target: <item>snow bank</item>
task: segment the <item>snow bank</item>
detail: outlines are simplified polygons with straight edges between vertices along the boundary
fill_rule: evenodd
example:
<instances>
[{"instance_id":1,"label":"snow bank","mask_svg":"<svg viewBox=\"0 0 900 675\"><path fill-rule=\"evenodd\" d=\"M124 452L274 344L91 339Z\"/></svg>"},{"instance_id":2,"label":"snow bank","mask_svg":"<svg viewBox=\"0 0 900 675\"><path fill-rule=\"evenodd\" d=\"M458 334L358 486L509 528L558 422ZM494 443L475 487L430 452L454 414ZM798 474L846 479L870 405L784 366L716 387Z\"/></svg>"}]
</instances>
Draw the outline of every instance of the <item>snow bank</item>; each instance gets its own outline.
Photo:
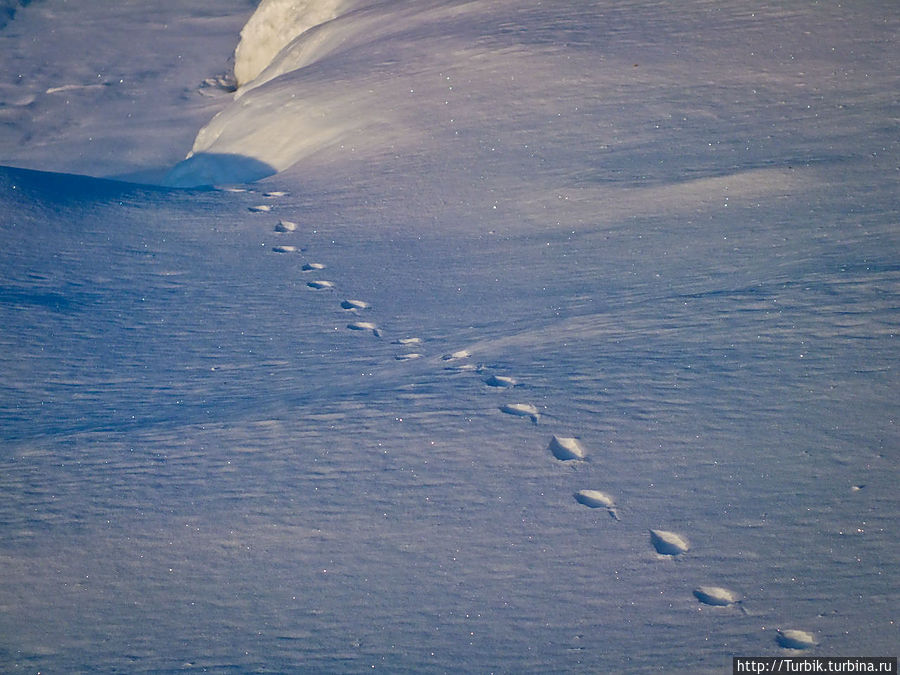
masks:
<instances>
[{"instance_id":1,"label":"snow bank","mask_svg":"<svg viewBox=\"0 0 900 675\"><path fill-rule=\"evenodd\" d=\"M281 50L295 38L312 27L330 20L334 18L342 4L341 0L263 0L242 30L240 41L236 49L234 71L238 86L243 86L255 78L273 59Z\"/></svg>"},{"instance_id":2,"label":"snow bank","mask_svg":"<svg viewBox=\"0 0 900 675\"><path fill-rule=\"evenodd\" d=\"M611 3L582 12L538 2L399 0L390 3L328 0L315 4L272 0L264 3L245 27L235 69L241 85L234 100L198 133L190 154L252 158L276 172L296 171L300 180L344 180L362 165L371 190L390 199L398 192L375 184L383 175L438 176L439 200L516 210L524 216L563 205L579 218L594 219L598 202L611 217L676 207L681 211L772 194L807 178L795 160L803 155L809 111L804 101L784 101L783 91L802 91L806 80L835 72L836 58L811 44L800 45L806 70L801 71L778 54L760 53L755 44L772 25L744 12L736 2L710 17L703 3L692 3L659 21L643 16L647 8L624 10ZM191 166L180 166L168 185L205 185L208 175L194 176ZM226 166L219 179L232 183L254 180L239 161ZM744 126L755 119L775 130L770 136L747 142ZM778 32L793 36L804 26L804 18L779 17ZM819 109L815 124L831 133L839 128L821 117L832 113ZM638 187L645 194L623 193L622 187ZM412 186L402 200L423 194ZM630 30L636 20L646 27L643 33Z\"/></svg>"},{"instance_id":3,"label":"snow bank","mask_svg":"<svg viewBox=\"0 0 900 675\"><path fill-rule=\"evenodd\" d=\"M486 5L431 2L402 2L366 7L360 1L324 2L316 5L275 0L262 4L242 32L242 39L236 54L235 75L240 86L234 102L199 132L189 157L199 153L252 157L280 172L318 153L347 150L357 159L372 159L392 155L410 146L425 147L423 141L433 120L422 120L422 103L444 100L449 78L439 73L479 53L470 51L470 36L488 11ZM189 186L191 169L178 167L179 181L166 180L167 184ZM255 179L236 168L227 182L241 182ZM409 80L429 72L427 85ZM204 184L205 177L197 176L196 186Z\"/></svg>"}]
</instances>

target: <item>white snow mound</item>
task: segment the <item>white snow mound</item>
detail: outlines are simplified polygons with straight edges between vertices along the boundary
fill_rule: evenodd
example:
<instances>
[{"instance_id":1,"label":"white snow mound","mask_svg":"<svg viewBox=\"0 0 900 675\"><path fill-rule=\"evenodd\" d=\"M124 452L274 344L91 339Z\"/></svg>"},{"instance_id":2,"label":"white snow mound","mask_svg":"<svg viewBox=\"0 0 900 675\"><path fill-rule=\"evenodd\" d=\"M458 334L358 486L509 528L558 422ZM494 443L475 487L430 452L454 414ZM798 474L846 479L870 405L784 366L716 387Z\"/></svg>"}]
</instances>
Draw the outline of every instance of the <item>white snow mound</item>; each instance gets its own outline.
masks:
<instances>
[{"instance_id":1,"label":"white snow mound","mask_svg":"<svg viewBox=\"0 0 900 675\"><path fill-rule=\"evenodd\" d=\"M341 0L263 0L242 30L240 41L235 51L234 74L239 87L247 84L269 65L277 54L294 39L312 27L328 21L335 17L341 4Z\"/></svg>"}]
</instances>

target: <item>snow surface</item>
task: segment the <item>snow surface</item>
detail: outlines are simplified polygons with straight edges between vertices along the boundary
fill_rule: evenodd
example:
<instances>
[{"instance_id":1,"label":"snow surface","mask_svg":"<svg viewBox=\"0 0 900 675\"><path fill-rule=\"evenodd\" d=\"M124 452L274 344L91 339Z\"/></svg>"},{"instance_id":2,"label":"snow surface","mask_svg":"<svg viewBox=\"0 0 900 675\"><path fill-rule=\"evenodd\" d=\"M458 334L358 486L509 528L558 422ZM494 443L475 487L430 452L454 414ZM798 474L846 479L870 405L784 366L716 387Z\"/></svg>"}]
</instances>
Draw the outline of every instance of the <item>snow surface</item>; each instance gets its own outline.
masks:
<instances>
[{"instance_id":1,"label":"snow surface","mask_svg":"<svg viewBox=\"0 0 900 675\"><path fill-rule=\"evenodd\" d=\"M807 635L812 655L895 655L898 641L897 334L900 325L897 15L890 3L764 5L742 1L663 3L364 2L307 5L335 18L279 33L243 30L242 45L259 54L298 29L255 78L230 93L226 62L253 10L246 2L121 3L36 1L18 8L0 34L11 64L0 86L0 495L0 670L7 672L568 672L727 671L733 655L792 654L783 636ZM674 532L691 546L677 557L656 554L648 530ZM572 498L584 488L614 495L619 521ZM173 184L232 183L227 189L181 189L97 179L116 175L163 182ZM551 451L552 437L576 439L587 458L560 462ZM741 606L709 606L693 593L708 586L733 592ZM503 414L517 403L538 414Z\"/></svg>"},{"instance_id":2,"label":"snow surface","mask_svg":"<svg viewBox=\"0 0 900 675\"><path fill-rule=\"evenodd\" d=\"M234 75L238 86L246 85L255 79L289 43L307 30L331 20L337 16L338 8L342 6L341 0L263 0L241 31L241 38L235 51Z\"/></svg>"}]
</instances>

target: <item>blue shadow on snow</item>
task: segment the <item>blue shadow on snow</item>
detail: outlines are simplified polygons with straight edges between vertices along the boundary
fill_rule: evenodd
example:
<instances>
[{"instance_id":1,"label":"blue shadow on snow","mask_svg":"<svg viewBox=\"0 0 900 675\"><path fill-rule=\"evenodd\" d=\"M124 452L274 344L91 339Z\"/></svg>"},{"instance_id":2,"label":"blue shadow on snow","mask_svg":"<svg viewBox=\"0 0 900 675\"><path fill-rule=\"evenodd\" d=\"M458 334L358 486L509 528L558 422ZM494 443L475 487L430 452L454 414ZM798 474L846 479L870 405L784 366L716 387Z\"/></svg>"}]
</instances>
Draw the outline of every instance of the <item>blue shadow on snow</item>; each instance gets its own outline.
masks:
<instances>
[{"instance_id":1,"label":"blue shadow on snow","mask_svg":"<svg viewBox=\"0 0 900 675\"><path fill-rule=\"evenodd\" d=\"M181 188L211 187L218 185L254 182L277 173L275 168L266 163L251 157L235 154L198 153L174 166L162 182L163 186Z\"/></svg>"}]
</instances>

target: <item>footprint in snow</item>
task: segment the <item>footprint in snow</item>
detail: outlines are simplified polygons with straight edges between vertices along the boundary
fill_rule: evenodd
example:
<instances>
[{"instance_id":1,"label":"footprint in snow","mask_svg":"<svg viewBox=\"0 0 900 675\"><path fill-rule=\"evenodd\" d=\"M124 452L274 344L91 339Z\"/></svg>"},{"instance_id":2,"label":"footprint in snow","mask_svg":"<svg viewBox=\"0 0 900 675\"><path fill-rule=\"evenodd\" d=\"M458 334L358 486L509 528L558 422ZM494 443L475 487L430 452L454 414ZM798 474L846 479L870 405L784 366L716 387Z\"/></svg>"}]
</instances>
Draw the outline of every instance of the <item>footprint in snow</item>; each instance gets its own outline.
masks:
<instances>
[{"instance_id":1,"label":"footprint in snow","mask_svg":"<svg viewBox=\"0 0 900 675\"><path fill-rule=\"evenodd\" d=\"M276 253L292 253L297 250L295 246L291 245L274 245L271 250Z\"/></svg>"},{"instance_id":2,"label":"footprint in snow","mask_svg":"<svg viewBox=\"0 0 900 675\"><path fill-rule=\"evenodd\" d=\"M499 407L501 412L514 416L529 417L534 424L538 424L540 414L537 408L533 404L519 403L515 403L511 404L505 404Z\"/></svg>"},{"instance_id":3,"label":"footprint in snow","mask_svg":"<svg viewBox=\"0 0 900 675\"><path fill-rule=\"evenodd\" d=\"M442 359L446 361L463 359L467 358L471 356L471 354L468 350L462 349L442 356Z\"/></svg>"},{"instance_id":4,"label":"footprint in snow","mask_svg":"<svg viewBox=\"0 0 900 675\"><path fill-rule=\"evenodd\" d=\"M301 267L302 271L315 271L325 269L326 265L321 263L313 262L307 262Z\"/></svg>"},{"instance_id":5,"label":"footprint in snow","mask_svg":"<svg viewBox=\"0 0 900 675\"><path fill-rule=\"evenodd\" d=\"M418 345L422 344L422 339L418 337L409 337L405 338L402 338L392 341L392 344L400 345L411 349ZM417 352L409 352L395 356L395 359L399 361L405 361L423 358L424 354Z\"/></svg>"},{"instance_id":6,"label":"footprint in snow","mask_svg":"<svg viewBox=\"0 0 900 675\"><path fill-rule=\"evenodd\" d=\"M489 386L501 388L507 388L516 386L517 382L513 377L492 375L483 381Z\"/></svg>"},{"instance_id":7,"label":"footprint in snow","mask_svg":"<svg viewBox=\"0 0 900 675\"><path fill-rule=\"evenodd\" d=\"M333 282L322 280L315 280L307 283L307 286L313 289L319 290L330 289L334 288Z\"/></svg>"},{"instance_id":8,"label":"footprint in snow","mask_svg":"<svg viewBox=\"0 0 900 675\"><path fill-rule=\"evenodd\" d=\"M255 213L266 213L272 211L272 206L267 204L261 205L256 205L248 207L248 210Z\"/></svg>"},{"instance_id":9,"label":"footprint in snow","mask_svg":"<svg viewBox=\"0 0 900 675\"><path fill-rule=\"evenodd\" d=\"M577 438L571 437L561 437L554 435L551 440L548 448L555 458L562 461L577 460L584 460L587 454Z\"/></svg>"},{"instance_id":10,"label":"footprint in snow","mask_svg":"<svg viewBox=\"0 0 900 675\"><path fill-rule=\"evenodd\" d=\"M274 231L283 233L296 231L297 227L297 224L293 222L284 220L280 220L274 227Z\"/></svg>"},{"instance_id":11,"label":"footprint in snow","mask_svg":"<svg viewBox=\"0 0 900 675\"><path fill-rule=\"evenodd\" d=\"M726 588L714 586L700 586L692 592L699 602L710 606L723 607L738 606L745 614L747 613L742 604L742 596L738 593Z\"/></svg>"},{"instance_id":12,"label":"footprint in snow","mask_svg":"<svg viewBox=\"0 0 900 675\"><path fill-rule=\"evenodd\" d=\"M263 197L271 198L278 197L286 196L288 193L284 191L271 191L263 193Z\"/></svg>"},{"instance_id":13,"label":"footprint in snow","mask_svg":"<svg viewBox=\"0 0 900 675\"><path fill-rule=\"evenodd\" d=\"M591 508L606 508L610 516L615 520L619 520L614 500L609 494L596 490L581 490L573 494L577 502Z\"/></svg>"},{"instance_id":14,"label":"footprint in snow","mask_svg":"<svg viewBox=\"0 0 900 675\"><path fill-rule=\"evenodd\" d=\"M483 368L482 364L464 363L445 366L445 370L449 371L458 372L480 372Z\"/></svg>"},{"instance_id":15,"label":"footprint in snow","mask_svg":"<svg viewBox=\"0 0 900 675\"><path fill-rule=\"evenodd\" d=\"M363 321L361 322L354 322L347 325L348 329L356 331L365 331L369 330L377 337L381 337L381 332L375 323Z\"/></svg>"},{"instance_id":16,"label":"footprint in snow","mask_svg":"<svg viewBox=\"0 0 900 675\"><path fill-rule=\"evenodd\" d=\"M674 532L653 529L649 530L651 542L659 555L676 556L689 551L690 545L686 538Z\"/></svg>"},{"instance_id":17,"label":"footprint in snow","mask_svg":"<svg viewBox=\"0 0 900 675\"><path fill-rule=\"evenodd\" d=\"M801 630L790 629L784 630L777 630L776 640L779 645L787 649L800 650L809 649L818 645L818 641L813 633Z\"/></svg>"},{"instance_id":18,"label":"footprint in snow","mask_svg":"<svg viewBox=\"0 0 900 675\"><path fill-rule=\"evenodd\" d=\"M343 309L348 310L362 310L367 308L371 305L363 301L358 300L346 299L341 302L340 305Z\"/></svg>"}]
</instances>

